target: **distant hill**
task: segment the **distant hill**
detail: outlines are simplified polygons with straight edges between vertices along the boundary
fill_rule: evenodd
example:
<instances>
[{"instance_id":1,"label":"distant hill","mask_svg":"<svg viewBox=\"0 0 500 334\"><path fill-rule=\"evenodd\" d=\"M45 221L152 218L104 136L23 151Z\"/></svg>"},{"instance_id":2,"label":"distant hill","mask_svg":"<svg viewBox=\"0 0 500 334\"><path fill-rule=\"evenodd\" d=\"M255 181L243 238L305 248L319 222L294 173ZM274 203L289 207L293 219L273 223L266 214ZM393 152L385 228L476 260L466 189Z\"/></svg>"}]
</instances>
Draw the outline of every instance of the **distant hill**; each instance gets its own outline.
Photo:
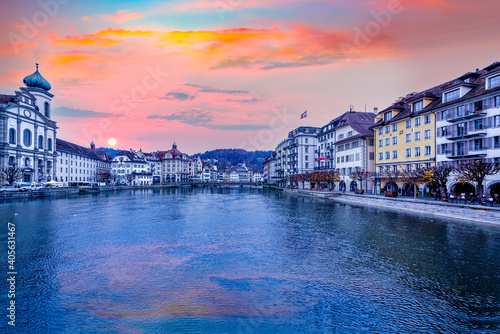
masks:
<instances>
[{"instance_id":1,"label":"distant hill","mask_svg":"<svg viewBox=\"0 0 500 334\"><path fill-rule=\"evenodd\" d=\"M113 157L122 150L120 149L115 149L102 147L95 150L100 151L105 151L112 157Z\"/></svg>"},{"instance_id":2,"label":"distant hill","mask_svg":"<svg viewBox=\"0 0 500 334\"><path fill-rule=\"evenodd\" d=\"M219 169L222 169L230 167L236 166L240 163L245 163L248 168L254 171L262 171L262 164L267 157L273 152L271 151L248 151L241 149L215 149L217 150L207 151L204 153L199 153L194 155L195 157L199 156L201 160L208 159L214 159L218 160L218 165Z\"/></svg>"}]
</instances>

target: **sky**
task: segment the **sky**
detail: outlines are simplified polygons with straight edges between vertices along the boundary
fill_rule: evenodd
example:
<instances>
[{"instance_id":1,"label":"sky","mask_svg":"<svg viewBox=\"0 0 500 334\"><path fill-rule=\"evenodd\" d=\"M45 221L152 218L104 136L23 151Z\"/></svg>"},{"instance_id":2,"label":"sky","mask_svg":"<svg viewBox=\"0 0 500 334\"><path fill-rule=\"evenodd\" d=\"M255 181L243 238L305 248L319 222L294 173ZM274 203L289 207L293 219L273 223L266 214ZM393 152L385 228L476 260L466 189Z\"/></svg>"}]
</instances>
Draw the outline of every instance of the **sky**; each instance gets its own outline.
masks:
<instances>
[{"instance_id":1,"label":"sky","mask_svg":"<svg viewBox=\"0 0 500 334\"><path fill-rule=\"evenodd\" d=\"M110 147L109 140L116 139L115 148L151 151L170 149L174 140L180 150L189 154L220 148L243 148L249 150L272 150L297 126L322 126L351 108L360 111L386 108L400 96L429 88L500 60L500 0L328 0L204 0L164 1L28 0L15 2L0 0L0 94L11 94L22 86L22 78L34 72L36 60L40 64L39 71L52 85L52 119L57 121L59 137L86 147L93 140L97 147ZM299 119L306 109L308 118Z\"/></svg>"}]
</instances>

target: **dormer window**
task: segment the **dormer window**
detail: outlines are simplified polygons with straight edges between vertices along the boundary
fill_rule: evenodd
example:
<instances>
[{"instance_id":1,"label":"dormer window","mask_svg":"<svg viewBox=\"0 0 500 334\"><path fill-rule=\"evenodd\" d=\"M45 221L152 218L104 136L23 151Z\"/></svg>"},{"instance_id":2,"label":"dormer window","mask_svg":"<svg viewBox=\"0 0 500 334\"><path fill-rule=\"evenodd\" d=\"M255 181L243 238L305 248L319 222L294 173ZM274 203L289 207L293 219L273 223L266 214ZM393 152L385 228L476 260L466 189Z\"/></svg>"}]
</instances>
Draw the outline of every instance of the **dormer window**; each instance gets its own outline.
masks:
<instances>
[{"instance_id":1,"label":"dormer window","mask_svg":"<svg viewBox=\"0 0 500 334\"><path fill-rule=\"evenodd\" d=\"M447 102L455 100L459 98L460 98L460 89L459 89L449 92L445 93L444 96L444 102Z\"/></svg>"},{"instance_id":2,"label":"dormer window","mask_svg":"<svg viewBox=\"0 0 500 334\"><path fill-rule=\"evenodd\" d=\"M423 109L423 101L424 100L413 103L413 111L416 112L417 112Z\"/></svg>"},{"instance_id":3,"label":"dormer window","mask_svg":"<svg viewBox=\"0 0 500 334\"><path fill-rule=\"evenodd\" d=\"M388 121L392 119L392 112L388 112L384 114L384 121Z\"/></svg>"},{"instance_id":4,"label":"dormer window","mask_svg":"<svg viewBox=\"0 0 500 334\"><path fill-rule=\"evenodd\" d=\"M487 79L487 85L486 89L490 89L495 88L500 86L500 75L498 75Z\"/></svg>"}]
</instances>

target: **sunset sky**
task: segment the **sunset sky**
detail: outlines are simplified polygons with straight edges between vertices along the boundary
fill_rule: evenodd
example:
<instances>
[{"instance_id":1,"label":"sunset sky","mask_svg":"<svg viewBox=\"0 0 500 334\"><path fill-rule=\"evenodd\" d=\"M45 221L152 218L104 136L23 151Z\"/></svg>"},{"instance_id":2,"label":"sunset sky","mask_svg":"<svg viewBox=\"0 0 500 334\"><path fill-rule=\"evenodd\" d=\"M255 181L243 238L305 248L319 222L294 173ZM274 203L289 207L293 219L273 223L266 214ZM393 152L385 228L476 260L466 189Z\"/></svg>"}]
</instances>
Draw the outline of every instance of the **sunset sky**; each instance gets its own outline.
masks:
<instances>
[{"instance_id":1,"label":"sunset sky","mask_svg":"<svg viewBox=\"0 0 500 334\"><path fill-rule=\"evenodd\" d=\"M290 130L301 125L322 126L354 105L355 110L362 111L386 107L400 96L428 88L500 60L500 0L350 0L267 0L104 1L50 0L9 2L1 0L0 23L0 94L11 94L21 86L23 77L34 72L36 51L41 73L52 85L53 101L53 119L59 123L58 137L85 146L93 139L98 147L108 145L109 138L116 138L116 148L152 151L169 149L175 139L180 150L189 154L217 148L274 149ZM308 118L300 121L300 114L308 109Z\"/></svg>"}]
</instances>

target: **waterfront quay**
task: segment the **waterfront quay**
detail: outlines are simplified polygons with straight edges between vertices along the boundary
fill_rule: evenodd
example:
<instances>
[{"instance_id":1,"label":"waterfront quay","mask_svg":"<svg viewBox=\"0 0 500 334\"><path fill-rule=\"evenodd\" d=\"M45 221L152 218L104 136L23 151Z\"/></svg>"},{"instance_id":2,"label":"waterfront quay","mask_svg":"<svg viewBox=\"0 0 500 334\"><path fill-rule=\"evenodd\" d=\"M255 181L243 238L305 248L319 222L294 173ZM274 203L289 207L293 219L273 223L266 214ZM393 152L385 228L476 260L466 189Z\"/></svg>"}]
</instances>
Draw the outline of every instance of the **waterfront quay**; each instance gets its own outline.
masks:
<instances>
[{"instance_id":1,"label":"waterfront quay","mask_svg":"<svg viewBox=\"0 0 500 334\"><path fill-rule=\"evenodd\" d=\"M285 192L294 195L328 199L336 202L364 206L375 207L381 210L399 211L414 214L446 218L456 221L465 221L500 226L500 207L472 205L457 203L451 203L429 199L399 198L388 197L376 195L334 192L307 190L284 189Z\"/></svg>"}]
</instances>

